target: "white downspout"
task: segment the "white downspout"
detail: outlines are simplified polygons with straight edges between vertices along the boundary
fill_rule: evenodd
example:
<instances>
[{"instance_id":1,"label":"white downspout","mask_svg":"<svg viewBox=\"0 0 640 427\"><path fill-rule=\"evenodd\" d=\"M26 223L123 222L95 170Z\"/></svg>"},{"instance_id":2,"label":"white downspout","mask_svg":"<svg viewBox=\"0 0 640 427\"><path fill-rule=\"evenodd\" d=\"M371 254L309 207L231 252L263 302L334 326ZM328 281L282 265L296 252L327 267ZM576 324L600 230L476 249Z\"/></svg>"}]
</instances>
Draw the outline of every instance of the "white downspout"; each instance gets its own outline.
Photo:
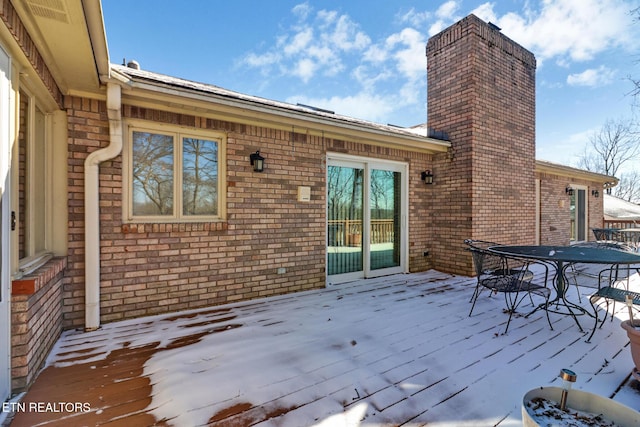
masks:
<instances>
[{"instance_id":1,"label":"white downspout","mask_svg":"<svg viewBox=\"0 0 640 427\"><path fill-rule=\"evenodd\" d=\"M106 100L110 135L110 145L102 149L93 152L86 158L84 166L85 190L85 330L94 330L100 327L100 242L99 217L99 163L112 159L121 153L123 145L123 138L121 104L121 87L114 83L107 83L107 96Z\"/></svg>"}]
</instances>

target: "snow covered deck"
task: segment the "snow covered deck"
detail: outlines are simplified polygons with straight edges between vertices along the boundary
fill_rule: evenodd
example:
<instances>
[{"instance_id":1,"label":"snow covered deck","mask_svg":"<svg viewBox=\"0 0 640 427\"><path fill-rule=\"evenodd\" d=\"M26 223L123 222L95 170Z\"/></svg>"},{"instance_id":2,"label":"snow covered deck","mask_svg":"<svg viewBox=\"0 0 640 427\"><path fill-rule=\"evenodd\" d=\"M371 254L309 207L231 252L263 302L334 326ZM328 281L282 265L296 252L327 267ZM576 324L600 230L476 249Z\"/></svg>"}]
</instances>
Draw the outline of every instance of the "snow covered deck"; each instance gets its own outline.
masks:
<instances>
[{"instance_id":1,"label":"snow covered deck","mask_svg":"<svg viewBox=\"0 0 640 427\"><path fill-rule=\"evenodd\" d=\"M574 387L607 396L640 410L639 382L630 379L632 363L626 335L619 323L628 317L626 307L616 304L616 318L597 331L591 343L584 342L594 320L582 317L583 334L570 317L551 313L553 332L540 311L528 319L515 315L507 335L502 334L508 315L503 313L504 301L501 295L490 297L486 290L479 298L472 317L467 317L475 279L433 271L358 281L328 289L104 325L95 332L67 332L61 337L36 383L20 402L13 403L16 414L11 426L64 425L146 426L151 425L200 426L210 425L235 426L422 426L521 426L521 398L531 387L560 384L560 368L571 368L578 376ZM592 289L581 286L582 303L587 305ZM571 298L577 302L576 287L571 286ZM640 288L640 279L635 275L632 286Z\"/></svg>"}]
</instances>

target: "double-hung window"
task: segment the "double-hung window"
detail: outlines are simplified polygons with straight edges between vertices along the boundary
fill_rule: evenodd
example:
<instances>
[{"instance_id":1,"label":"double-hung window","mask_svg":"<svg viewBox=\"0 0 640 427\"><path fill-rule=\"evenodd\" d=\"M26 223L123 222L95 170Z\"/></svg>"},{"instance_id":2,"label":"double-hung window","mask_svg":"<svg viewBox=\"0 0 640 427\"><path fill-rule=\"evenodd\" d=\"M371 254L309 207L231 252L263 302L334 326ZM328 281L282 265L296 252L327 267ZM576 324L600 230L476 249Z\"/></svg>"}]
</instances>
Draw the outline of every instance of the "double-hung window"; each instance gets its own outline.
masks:
<instances>
[{"instance_id":1,"label":"double-hung window","mask_svg":"<svg viewBox=\"0 0 640 427\"><path fill-rule=\"evenodd\" d=\"M224 211L225 135L217 132L198 131L179 128L149 128L130 126L128 134L128 144L125 165L128 175L125 181L126 207L126 218L130 221L169 222L192 221L212 221L224 219Z\"/></svg>"}]
</instances>

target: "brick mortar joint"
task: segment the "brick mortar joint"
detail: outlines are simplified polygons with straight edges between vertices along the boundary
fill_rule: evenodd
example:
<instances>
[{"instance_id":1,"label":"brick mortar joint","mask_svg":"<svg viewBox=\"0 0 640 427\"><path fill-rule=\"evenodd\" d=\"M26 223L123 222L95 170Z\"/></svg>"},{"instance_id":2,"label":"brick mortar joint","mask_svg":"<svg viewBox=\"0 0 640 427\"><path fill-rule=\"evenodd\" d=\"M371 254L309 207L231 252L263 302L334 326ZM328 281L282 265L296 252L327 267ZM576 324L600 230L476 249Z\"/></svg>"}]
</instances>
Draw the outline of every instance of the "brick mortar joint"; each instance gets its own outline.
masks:
<instances>
[{"instance_id":1,"label":"brick mortar joint","mask_svg":"<svg viewBox=\"0 0 640 427\"><path fill-rule=\"evenodd\" d=\"M28 294L35 294L52 282L56 282L56 278L63 273L67 265L67 261L66 257L54 257L35 271L30 274L24 276L19 279L13 280L13 284L27 283L33 287L33 291Z\"/></svg>"},{"instance_id":2,"label":"brick mortar joint","mask_svg":"<svg viewBox=\"0 0 640 427\"><path fill-rule=\"evenodd\" d=\"M197 232L206 231L211 232L228 230L228 221L216 221L212 222L181 222L159 223L146 223L142 222L126 223L122 224L121 228L122 234L164 233L179 232Z\"/></svg>"}]
</instances>

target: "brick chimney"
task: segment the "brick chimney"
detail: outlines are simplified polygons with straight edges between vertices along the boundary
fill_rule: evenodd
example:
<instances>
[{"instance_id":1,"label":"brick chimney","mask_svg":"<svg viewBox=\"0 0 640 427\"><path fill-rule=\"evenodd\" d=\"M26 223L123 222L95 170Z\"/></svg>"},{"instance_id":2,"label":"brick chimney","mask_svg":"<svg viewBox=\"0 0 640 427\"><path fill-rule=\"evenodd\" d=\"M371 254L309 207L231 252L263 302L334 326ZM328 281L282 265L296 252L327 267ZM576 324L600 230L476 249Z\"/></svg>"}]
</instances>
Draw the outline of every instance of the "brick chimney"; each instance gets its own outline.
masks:
<instances>
[{"instance_id":1,"label":"brick chimney","mask_svg":"<svg viewBox=\"0 0 640 427\"><path fill-rule=\"evenodd\" d=\"M435 268L447 271L471 272L470 257L462 251L464 239L471 238L517 244L535 244L536 199L535 164L535 77L536 61L534 55L502 34L498 28L483 21L472 14L429 39L427 44L428 110L428 126L448 133L452 144L451 152L435 159L434 170L437 185L433 186L432 217ZM461 257L450 255L462 253Z\"/></svg>"}]
</instances>

